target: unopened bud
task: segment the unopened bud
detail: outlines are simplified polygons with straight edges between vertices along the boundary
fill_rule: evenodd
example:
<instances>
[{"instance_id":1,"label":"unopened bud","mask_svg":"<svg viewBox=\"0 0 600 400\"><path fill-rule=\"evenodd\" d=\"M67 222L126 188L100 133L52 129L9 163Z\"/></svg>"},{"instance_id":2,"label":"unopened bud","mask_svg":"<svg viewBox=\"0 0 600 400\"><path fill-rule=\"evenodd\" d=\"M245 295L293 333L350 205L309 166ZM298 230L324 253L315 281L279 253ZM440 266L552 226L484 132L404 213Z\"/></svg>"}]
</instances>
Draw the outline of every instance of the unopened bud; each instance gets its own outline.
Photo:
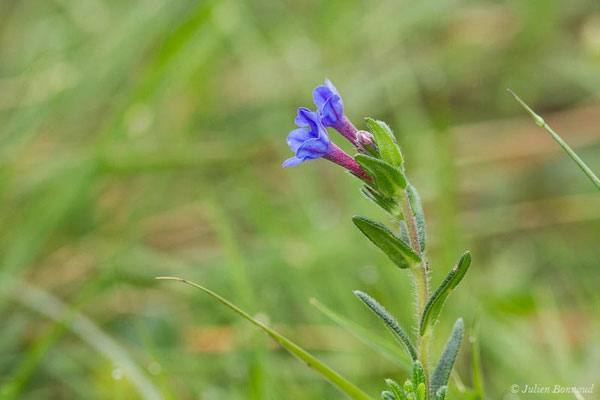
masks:
<instances>
[{"instance_id":1,"label":"unopened bud","mask_svg":"<svg viewBox=\"0 0 600 400\"><path fill-rule=\"evenodd\" d=\"M374 144L374 139L373 135L369 132L361 130L357 132L356 137L357 143L358 143L364 146L373 146Z\"/></svg>"},{"instance_id":2,"label":"unopened bud","mask_svg":"<svg viewBox=\"0 0 600 400\"><path fill-rule=\"evenodd\" d=\"M377 157L379 153L375 141L374 136L369 132L361 130L357 132L356 137L356 145L360 153L361 153Z\"/></svg>"}]
</instances>

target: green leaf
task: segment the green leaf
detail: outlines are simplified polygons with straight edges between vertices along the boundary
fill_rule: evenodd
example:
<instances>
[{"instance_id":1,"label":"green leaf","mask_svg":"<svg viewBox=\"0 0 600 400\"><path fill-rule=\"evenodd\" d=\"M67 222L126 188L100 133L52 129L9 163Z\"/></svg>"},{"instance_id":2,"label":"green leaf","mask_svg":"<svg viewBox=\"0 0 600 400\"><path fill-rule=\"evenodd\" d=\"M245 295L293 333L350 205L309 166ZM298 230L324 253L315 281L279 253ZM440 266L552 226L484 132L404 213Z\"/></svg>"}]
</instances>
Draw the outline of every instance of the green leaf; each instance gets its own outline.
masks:
<instances>
[{"instance_id":1,"label":"green leaf","mask_svg":"<svg viewBox=\"0 0 600 400\"><path fill-rule=\"evenodd\" d=\"M415 389L415 387L410 379L407 379L405 382L404 386L404 390L407 395L414 393Z\"/></svg>"},{"instance_id":2,"label":"green leaf","mask_svg":"<svg viewBox=\"0 0 600 400\"><path fill-rule=\"evenodd\" d=\"M385 122L375 120L370 118L366 118L367 125L368 125L371 132L374 136L381 158L392 165L398 167L402 167L403 160L402 155L391 130Z\"/></svg>"},{"instance_id":3,"label":"green leaf","mask_svg":"<svg viewBox=\"0 0 600 400\"><path fill-rule=\"evenodd\" d=\"M386 379L385 381L387 385L393 393L397 400L407 400L407 398L406 394L403 389L398 383L391 379Z\"/></svg>"},{"instance_id":4,"label":"green leaf","mask_svg":"<svg viewBox=\"0 0 600 400\"><path fill-rule=\"evenodd\" d=\"M449 380L450 375L461 344L463 333L463 322L462 318L459 318L454 325L451 335L445 347L431 378L430 393L437 393L440 388L447 385Z\"/></svg>"},{"instance_id":5,"label":"green leaf","mask_svg":"<svg viewBox=\"0 0 600 400\"><path fill-rule=\"evenodd\" d=\"M411 209L416 221L418 238L421 251L425 251L426 241L426 237L425 222L423 210L421 201L417 191L411 184L407 184L406 190L409 200L411 207Z\"/></svg>"},{"instance_id":6,"label":"green leaf","mask_svg":"<svg viewBox=\"0 0 600 400\"><path fill-rule=\"evenodd\" d=\"M368 198L388 213L394 216L398 216L399 213L397 212L398 206L394 199L383 196L376 190L369 186L365 185L361 192Z\"/></svg>"},{"instance_id":7,"label":"green leaf","mask_svg":"<svg viewBox=\"0 0 600 400\"><path fill-rule=\"evenodd\" d=\"M410 244L410 238L408 233L408 229L405 221L400 221L399 227L400 235L399 237L403 243L405 243L408 247L412 248Z\"/></svg>"},{"instance_id":8,"label":"green leaf","mask_svg":"<svg viewBox=\"0 0 600 400\"><path fill-rule=\"evenodd\" d=\"M378 247L399 267L403 269L410 267L418 267L421 262L420 256L411 248L399 238L394 235L386 226L362 216L354 216L352 219L354 223L363 234L373 243Z\"/></svg>"},{"instance_id":9,"label":"green leaf","mask_svg":"<svg viewBox=\"0 0 600 400\"><path fill-rule=\"evenodd\" d=\"M291 353L303 361L312 368L353 399L364 400L371 400L371 398L357 387L328 366L293 342L277 332L269 328L249 315L229 301L210 290L200 285L184 279L172 277L159 277L156 279L167 280L174 280L179 281L201 290L208 294L223 304L261 330Z\"/></svg>"},{"instance_id":10,"label":"green leaf","mask_svg":"<svg viewBox=\"0 0 600 400\"><path fill-rule=\"evenodd\" d=\"M388 391L383 391L382 394L382 399L385 400L396 400L396 398L392 392Z\"/></svg>"},{"instance_id":11,"label":"green leaf","mask_svg":"<svg viewBox=\"0 0 600 400\"><path fill-rule=\"evenodd\" d=\"M395 342L389 341L385 338L375 335L370 331L335 312L324 305L314 298L310 298L310 303L332 320L340 326L345 329L378 353L387 358L406 371L411 371L412 363L404 351L398 348Z\"/></svg>"},{"instance_id":12,"label":"green leaf","mask_svg":"<svg viewBox=\"0 0 600 400\"><path fill-rule=\"evenodd\" d=\"M447 386L443 386L439 388L436 393L436 400L445 400L446 395L447 391Z\"/></svg>"},{"instance_id":13,"label":"green leaf","mask_svg":"<svg viewBox=\"0 0 600 400\"><path fill-rule=\"evenodd\" d=\"M425 383L420 383L417 389L417 400L427 400L426 395L426 387Z\"/></svg>"},{"instance_id":14,"label":"green leaf","mask_svg":"<svg viewBox=\"0 0 600 400\"><path fill-rule=\"evenodd\" d=\"M457 264L450 272L430 299L427 304L423 313L420 326L420 333L422 337L428 328L434 325L437 321L440 312L446 299L450 293L460 282L463 278L469 267L471 262L471 257L470 252L467 251L462 255Z\"/></svg>"},{"instance_id":15,"label":"green leaf","mask_svg":"<svg viewBox=\"0 0 600 400\"><path fill-rule=\"evenodd\" d=\"M422 364L419 360L415 360L413 364L413 383L414 387L418 388L420 384L426 384L427 380L425 372Z\"/></svg>"},{"instance_id":16,"label":"green leaf","mask_svg":"<svg viewBox=\"0 0 600 400\"><path fill-rule=\"evenodd\" d=\"M357 162L368 174L374 178L378 189L384 196L391 197L400 189L406 188L406 180L400 168L394 166L382 160L362 154L358 154L354 157Z\"/></svg>"},{"instance_id":17,"label":"green leaf","mask_svg":"<svg viewBox=\"0 0 600 400\"><path fill-rule=\"evenodd\" d=\"M385 308L374 299L368 295L360 291L354 291L355 295L372 311L376 314L387 327L398 341L405 349L413 362L417 359L417 354L408 336L398 323Z\"/></svg>"}]
</instances>

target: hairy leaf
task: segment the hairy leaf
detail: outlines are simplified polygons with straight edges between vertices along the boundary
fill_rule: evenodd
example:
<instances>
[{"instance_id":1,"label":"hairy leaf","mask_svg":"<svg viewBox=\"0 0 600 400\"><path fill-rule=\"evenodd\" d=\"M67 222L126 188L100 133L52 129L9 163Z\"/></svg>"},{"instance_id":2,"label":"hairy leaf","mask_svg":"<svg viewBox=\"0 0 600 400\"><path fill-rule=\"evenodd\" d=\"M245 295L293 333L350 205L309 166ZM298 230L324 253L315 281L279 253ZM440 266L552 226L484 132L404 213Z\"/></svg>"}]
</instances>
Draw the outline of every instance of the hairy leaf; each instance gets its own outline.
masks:
<instances>
[{"instance_id":1,"label":"hairy leaf","mask_svg":"<svg viewBox=\"0 0 600 400\"><path fill-rule=\"evenodd\" d=\"M420 384L426 384L427 380L425 372L422 364L419 360L415 360L413 364L413 383L414 387L418 388Z\"/></svg>"},{"instance_id":2,"label":"hairy leaf","mask_svg":"<svg viewBox=\"0 0 600 400\"><path fill-rule=\"evenodd\" d=\"M409 246L396 236L386 227L379 223L362 216L354 216L352 219L354 223L363 234L373 243L378 247L400 268L417 267L421 262L420 256Z\"/></svg>"},{"instance_id":3,"label":"hairy leaf","mask_svg":"<svg viewBox=\"0 0 600 400\"><path fill-rule=\"evenodd\" d=\"M462 255L457 264L450 272L432 296L428 302L423 313L420 326L420 334L424 335L427 329L434 325L437 321L440 312L446 299L450 293L460 282L469 268L471 261L471 257L470 252L467 251Z\"/></svg>"},{"instance_id":4,"label":"hairy leaf","mask_svg":"<svg viewBox=\"0 0 600 400\"><path fill-rule=\"evenodd\" d=\"M398 216L397 209L398 207L396 203L393 198L389 198L382 195L376 190L369 186L365 185L363 189L361 190L364 195L388 213L394 216Z\"/></svg>"},{"instance_id":5,"label":"hairy leaf","mask_svg":"<svg viewBox=\"0 0 600 400\"><path fill-rule=\"evenodd\" d=\"M426 237L425 222L423 210L421 201L417 191L411 184L407 184L406 190L414 217L416 221L418 238L421 251L425 251L426 241Z\"/></svg>"},{"instance_id":6,"label":"hairy leaf","mask_svg":"<svg viewBox=\"0 0 600 400\"><path fill-rule=\"evenodd\" d=\"M412 362L405 352L397 347L396 343L388 340L372 333L372 331L361 326L327 307L312 297L309 302L336 323L351 333L368 346L375 350L378 353L387 358L406 371L410 371L412 367Z\"/></svg>"},{"instance_id":7,"label":"hairy leaf","mask_svg":"<svg viewBox=\"0 0 600 400\"><path fill-rule=\"evenodd\" d=\"M407 334L400 326L387 310L374 299L365 293L358 291L354 291L355 295L372 311L374 312L392 333L397 340L401 343L413 361L417 360L417 354Z\"/></svg>"},{"instance_id":8,"label":"hairy leaf","mask_svg":"<svg viewBox=\"0 0 600 400\"><path fill-rule=\"evenodd\" d=\"M451 335L445 347L431 378L430 393L436 393L442 387L447 385L449 380L450 375L461 344L463 333L463 322L462 318L459 318L454 325Z\"/></svg>"},{"instance_id":9,"label":"hairy leaf","mask_svg":"<svg viewBox=\"0 0 600 400\"><path fill-rule=\"evenodd\" d=\"M396 398L392 392L388 391L383 391L382 394L382 399L385 400L396 400Z\"/></svg>"},{"instance_id":10,"label":"hairy leaf","mask_svg":"<svg viewBox=\"0 0 600 400\"><path fill-rule=\"evenodd\" d=\"M378 147L381 158L392 165L398 167L402 167L403 159L399 147L397 146L395 138L389 126L384 122L375 120L370 118L366 118L367 125L368 125L371 132L375 138L375 141Z\"/></svg>"},{"instance_id":11,"label":"hairy leaf","mask_svg":"<svg viewBox=\"0 0 600 400\"><path fill-rule=\"evenodd\" d=\"M391 379L386 379L385 381L387 385L393 393L397 400L407 400L407 396L403 389L398 383Z\"/></svg>"},{"instance_id":12,"label":"hairy leaf","mask_svg":"<svg viewBox=\"0 0 600 400\"><path fill-rule=\"evenodd\" d=\"M362 154L355 155L356 162L370 175L374 178L378 189L383 196L392 197L400 189L406 188L407 183L402 171L397 167L394 166L383 160Z\"/></svg>"},{"instance_id":13,"label":"hairy leaf","mask_svg":"<svg viewBox=\"0 0 600 400\"><path fill-rule=\"evenodd\" d=\"M435 395L436 395L436 400L445 400L446 395L447 391L447 386L441 386L437 391Z\"/></svg>"}]
</instances>

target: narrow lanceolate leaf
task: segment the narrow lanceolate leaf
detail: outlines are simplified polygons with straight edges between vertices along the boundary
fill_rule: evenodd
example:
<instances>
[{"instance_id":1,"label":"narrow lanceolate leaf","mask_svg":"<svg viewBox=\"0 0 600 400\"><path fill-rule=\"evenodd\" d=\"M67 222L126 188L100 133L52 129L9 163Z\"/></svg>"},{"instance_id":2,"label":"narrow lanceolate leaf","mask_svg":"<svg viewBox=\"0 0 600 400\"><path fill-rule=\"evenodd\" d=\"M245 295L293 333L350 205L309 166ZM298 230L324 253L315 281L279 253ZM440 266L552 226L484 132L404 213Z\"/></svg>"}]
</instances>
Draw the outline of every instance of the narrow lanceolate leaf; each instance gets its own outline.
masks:
<instances>
[{"instance_id":1,"label":"narrow lanceolate leaf","mask_svg":"<svg viewBox=\"0 0 600 400\"><path fill-rule=\"evenodd\" d=\"M397 400L407 400L407 396L403 389L398 383L391 379L386 379L385 381L388 386L393 393Z\"/></svg>"},{"instance_id":2,"label":"narrow lanceolate leaf","mask_svg":"<svg viewBox=\"0 0 600 400\"><path fill-rule=\"evenodd\" d=\"M398 206L394 199L383 196L376 190L369 186L365 185L363 189L361 190L364 195L388 213L396 217L399 213L397 212Z\"/></svg>"},{"instance_id":3,"label":"narrow lanceolate leaf","mask_svg":"<svg viewBox=\"0 0 600 400\"><path fill-rule=\"evenodd\" d=\"M411 248L399 238L392 233L386 226L362 216L354 216L353 221L360 231L373 243L378 247L400 268L417 267L421 262L420 256Z\"/></svg>"},{"instance_id":4,"label":"narrow lanceolate leaf","mask_svg":"<svg viewBox=\"0 0 600 400\"><path fill-rule=\"evenodd\" d=\"M425 251L426 241L426 237L425 222L423 210L421 201L417 191L411 184L407 184L406 190L409 200L414 217L416 221L418 238L421 251Z\"/></svg>"},{"instance_id":5,"label":"narrow lanceolate leaf","mask_svg":"<svg viewBox=\"0 0 600 400\"><path fill-rule=\"evenodd\" d=\"M471 261L471 255L468 251L463 254L455 267L450 272L430 299L427 304L423 313L420 326L420 334L424 335L426 331L436 323L440 312L446 299L450 293L460 282L469 268Z\"/></svg>"},{"instance_id":6,"label":"narrow lanceolate leaf","mask_svg":"<svg viewBox=\"0 0 600 400\"><path fill-rule=\"evenodd\" d=\"M399 349L395 342L374 334L369 330L357 324L353 321L343 316L327 307L312 297L310 301L313 305L341 327L345 329L382 356L387 358L406 371L410 371L412 367L412 361L402 349Z\"/></svg>"},{"instance_id":7,"label":"narrow lanceolate leaf","mask_svg":"<svg viewBox=\"0 0 600 400\"><path fill-rule=\"evenodd\" d=\"M179 281L201 290L208 294L223 304L261 330L283 347L291 353L303 361L310 367L327 379L339 389L353 399L362 400L373 400L357 387L328 366L293 342L277 332L269 328L249 315L229 301L210 290L200 285L180 278L170 277L159 277L156 279L167 280L174 280Z\"/></svg>"},{"instance_id":8,"label":"narrow lanceolate leaf","mask_svg":"<svg viewBox=\"0 0 600 400\"><path fill-rule=\"evenodd\" d=\"M355 295L372 311L376 314L391 332L398 341L405 349L413 362L417 359L417 354L408 336L398 323L385 308L374 299L368 295L360 291L354 291Z\"/></svg>"},{"instance_id":9,"label":"narrow lanceolate leaf","mask_svg":"<svg viewBox=\"0 0 600 400\"><path fill-rule=\"evenodd\" d=\"M378 189L384 196L391 197L400 189L406 188L406 180L400 168L394 166L383 160L362 154L355 155L356 162L374 179Z\"/></svg>"},{"instance_id":10,"label":"narrow lanceolate leaf","mask_svg":"<svg viewBox=\"0 0 600 400\"><path fill-rule=\"evenodd\" d=\"M417 389L418 390L419 385L427 383L426 378L427 380L426 375L423 366L421 362L417 360L417 361L414 362L413 367L413 384Z\"/></svg>"},{"instance_id":11,"label":"narrow lanceolate leaf","mask_svg":"<svg viewBox=\"0 0 600 400\"><path fill-rule=\"evenodd\" d=\"M430 393L438 393L439 389L448 384L450 375L461 344L463 333L463 322L462 318L459 318L454 326L450 337L445 347L431 378Z\"/></svg>"},{"instance_id":12,"label":"narrow lanceolate leaf","mask_svg":"<svg viewBox=\"0 0 600 400\"><path fill-rule=\"evenodd\" d=\"M375 120L370 118L366 118L367 125L368 125L371 132L375 138L375 141L379 150L381 158L392 165L398 167L402 167L403 160L401 152L397 145L393 134L388 125L384 122Z\"/></svg>"}]
</instances>

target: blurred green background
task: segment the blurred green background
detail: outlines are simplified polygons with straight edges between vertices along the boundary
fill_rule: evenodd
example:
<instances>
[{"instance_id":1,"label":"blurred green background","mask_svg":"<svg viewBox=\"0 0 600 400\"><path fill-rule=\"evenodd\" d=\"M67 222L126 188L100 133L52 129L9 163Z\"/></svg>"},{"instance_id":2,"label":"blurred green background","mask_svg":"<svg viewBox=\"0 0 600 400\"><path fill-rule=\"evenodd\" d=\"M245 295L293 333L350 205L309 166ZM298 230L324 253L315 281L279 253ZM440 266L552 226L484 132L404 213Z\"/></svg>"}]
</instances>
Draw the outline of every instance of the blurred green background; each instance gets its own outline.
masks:
<instances>
[{"instance_id":1,"label":"blurred green background","mask_svg":"<svg viewBox=\"0 0 600 400\"><path fill-rule=\"evenodd\" d=\"M283 1L251 0L195 1L1 0L0 9L0 394L8 399L341 399L344 395L206 295L178 283L154 281L157 275L175 275L202 283L278 328L376 397L388 376L403 382L406 372L347 333L307 302L312 297L379 335L387 333L351 293L354 288L372 293L406 326L412 324L412 294L407 275L396 268L353 227L349 217L357 213L385 221L387 217L359 194L359 182L323 159L283 170L280 163L291 154L285 142L298 106L312 106L311 90L328 76L342 93L347 115L361 128L367 115L390 123L406 156L408 176L424 197L433 285L437 285L465 248L474 254L471 271L447 304L432 349L436 359L456 317L463 316L468 327L481 309L481 350L486 392L491 399L550 398L546 395L510 394L510 385L595 385L600 392L600 251L600 197L593 186L544 131L537 127L505 90L509 86L546 119L596 172L600 168L600 4L597 0L465 1ZM465 385L471 386L471 347L465 340L456 369Z\"/></svg>"}]
</instances>

